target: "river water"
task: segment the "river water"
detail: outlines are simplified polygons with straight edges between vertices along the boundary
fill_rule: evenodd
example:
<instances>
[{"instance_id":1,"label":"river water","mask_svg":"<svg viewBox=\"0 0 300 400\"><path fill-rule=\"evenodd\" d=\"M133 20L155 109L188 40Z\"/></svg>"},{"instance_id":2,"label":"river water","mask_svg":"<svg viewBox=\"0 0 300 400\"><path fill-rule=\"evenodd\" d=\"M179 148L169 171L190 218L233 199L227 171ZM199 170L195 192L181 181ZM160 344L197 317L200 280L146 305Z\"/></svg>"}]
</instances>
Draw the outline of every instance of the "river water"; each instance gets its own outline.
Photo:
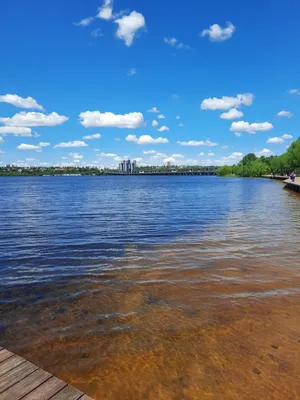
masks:
<instances>
[{"instance_id":1,"label":"river water","mask_svg":"<svg viewBox=\"0 0 300 400\"><path fill-rule=\"evenodd\" d=\"M300 239L300 197L284 189L282 184L271 180L188 176L170 177L139 177L0 177L0 269L1 273L0 322L0 344L72 384L96 399L213 399L300 398L300 365L297 355L300 348Z\"/></svg>"}]
</instances>

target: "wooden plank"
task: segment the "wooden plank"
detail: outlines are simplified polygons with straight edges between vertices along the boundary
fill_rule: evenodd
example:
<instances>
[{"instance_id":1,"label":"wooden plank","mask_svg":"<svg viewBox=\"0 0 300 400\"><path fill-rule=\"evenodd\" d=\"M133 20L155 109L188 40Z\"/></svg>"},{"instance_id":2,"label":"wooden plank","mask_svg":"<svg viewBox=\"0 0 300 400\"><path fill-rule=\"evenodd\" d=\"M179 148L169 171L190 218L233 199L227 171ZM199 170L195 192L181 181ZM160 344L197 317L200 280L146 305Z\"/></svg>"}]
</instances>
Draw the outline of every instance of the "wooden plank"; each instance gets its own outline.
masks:
<instances>
[{"instance_id":1,"label":"wooden plank","mask_svg":"<svg viewBox=\"0 0 300 400\"><path fill-rule=\"evenodd\" d=\"M0 393L1 393L20 381L33 372L39 368L29 362L25 362L0 377Z\"/></svg>"},{"instance_id":2,"label":"wooden plank","mask_svg":"<svg viewBox=\"0 0 300 400\"><path fill-rule=\"evenodd\" d=\"M1 394L0 397L1 400L19 400L32 391L51 377L51 374L39 369L34 372Z\"/></svg>"},{"instance_id":3,"label":"wooden plank","mask_svg":"<svg viewBox=\"0 0 300 400\"><path fill-rule=\"evenodd\" d=\"M12 357L14 354L5 349L4 349L0 351L0 363L4 361L10 357Z\"/></svg>"},{"instance_id":4,"label":"wooden plank","mask_svg":"<svg viewBox=\"0 0 300 400\"><path fill-rule=\"evenodd\" d=\"M83 393L74 388L70 386L68 386L66 387L53 397L52 396L51 400L78 400L82 398L83 394Z\"/></svg>"},{"instance_id":5,"label":"wooden plank","mask_svg":"<svg viewBox=\"0 0 300 400\"><path fill-rule=\"evenodd\" d=\"M24 400L47 400L51 398L67 386L67 384L53 376L37 388L21 399Z\"/></svg>"},{"instance_id":6,"label":"wooden plank","mask_svg":"<svg viewBox=\"0 0 300 400\"><path fill-rule=\"evenodd\" d=\"M0 377L5 374L11 370L12 370L18 366L26 362L26 360L16 355L13 355L13 356L9 358L0 364Z\"/></svg>"}]
</instances>

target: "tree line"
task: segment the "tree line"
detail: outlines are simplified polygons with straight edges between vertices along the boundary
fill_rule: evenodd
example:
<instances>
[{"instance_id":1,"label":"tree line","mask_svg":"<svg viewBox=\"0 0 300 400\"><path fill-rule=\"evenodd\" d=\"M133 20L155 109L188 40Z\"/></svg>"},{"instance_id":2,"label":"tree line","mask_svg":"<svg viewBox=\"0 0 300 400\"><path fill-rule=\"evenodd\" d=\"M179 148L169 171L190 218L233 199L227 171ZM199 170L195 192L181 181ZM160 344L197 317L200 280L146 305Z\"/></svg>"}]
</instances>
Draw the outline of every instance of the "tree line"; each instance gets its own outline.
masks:
<instances>
[{"instance_id":1,"label":"tree line","mask_svg":"<svg viewBox=\"0 0 300 400\"><path fill-rule=\"evenodd\" d=\"M267 157L263 156L259 157L252 153L247 154L239 163L232 166L223 166L217 169L217 175L222 176L231 176L254 177L260 177L264 175L274 174L283 175L289 175L293 170L299 177L300 173L300 138L299 138L291 144L285 153L279 156L273 156Z\"/></svg>"}]
</instances>

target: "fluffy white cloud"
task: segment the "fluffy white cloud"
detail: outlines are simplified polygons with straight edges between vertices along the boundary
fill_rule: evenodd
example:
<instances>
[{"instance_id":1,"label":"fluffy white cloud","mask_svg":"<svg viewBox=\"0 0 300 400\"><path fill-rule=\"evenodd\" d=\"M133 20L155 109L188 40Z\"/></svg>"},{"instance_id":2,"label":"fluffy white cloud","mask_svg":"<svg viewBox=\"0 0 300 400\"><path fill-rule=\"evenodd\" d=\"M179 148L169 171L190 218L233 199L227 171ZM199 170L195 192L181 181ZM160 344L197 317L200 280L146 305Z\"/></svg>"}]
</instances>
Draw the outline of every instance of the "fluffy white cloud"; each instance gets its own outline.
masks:
<instances>
[{"instance_id":1,"label":"fluffy white cloud","mask_svg":"<svg viewBox=\"0 0 300 400\"><path fill-rule=\"evenodd\" d=\"M96 28L98 29L93 29L95 30L91 31L91 36L95 38L97 38L103 36L104 36L104 35L101 30L100 28Z\"/></svg>"},{"instance_id":2,"label":"fluffy white cloud","mask_svg":"<svg viewBox=\"0 0 300 400\"><path fill-rule=\"evenodd\" d=\"M120 18L114 21L117 25L118 23L118 28L116 34L118 38L125 41L126 46L130 47L132 44L136 34L137 34L139 30L145 27L145 19L143 15L142 14L135 11L132 11L130 15L127 15Z\"/></svg>"},{"instance_id":3,"label":"fluffy white cloud","mask_svg":"<svg viewBox=\"0 0 300 400\"><path fill-rule=\"evenodd\" d=\"M179 120L180 118L180 116L176 116L176 119Z\"/></svg>"},{"instance_id":4,"label":"fluffy white cloud","mask_svg":"<svg viewBox=\"0 0 300 400\"><path fill-rule=\"evenodd\" d=\"M111 20L113 17L113 0L104 0L104 1L103 5L99 8L99 12L97 16L99 18L106 20Z\"/></svg>"},{"instance_id":5,"label":"fluffy white cloud","mask_svg":"<svg viewBox=\"0 0 300 400\"><path fill-rule=\"evenodd\" d=\"M233 108L226 112L221 114L220 118L223 119L229 120L236 119L243 117L244 113L240 111L235 108Z\"/></svg>"},{"instance_id":6,"label":"fluffy white cloud","mask_svg":"<svg viewBox=\"0 0 300 400\"><path fill-rule=\"evenodd\" d=\"M16 114L11 118L0 118L0 122L8 126L19 127L24 127L45 126L56 126L61 124L68 120L68 118L60 115L55 112L47 115L42 113L34 112L21 112Z\"/></svg>"},{"instance_id":7,"label":"fluffy white cloud","mask_svg":"<svg viewBox=\"0 0 300 400\"><path fill-rule=\"evenodd\" d=\"M217 146L217 143L212 142L209 140L205 140L207 141L191 141L185 142L177 141L177 144L179 144L183 146L208 146L210 147Z\"/></svg>"},{"instance_id":8,"label":"fluffy white cloud","mask_svg":"<svg viewBox=\"0 0 300 400\"><path fill-rule=\"evenodd\" d=\"M229 156L226 158L231 159L237 160L238 159L242 159L244 155L242 152L234 152Z\"/></svg>"},{"instance_id":9,"label":"fluffy white cloud","mask_svg":"<svg viewBox=\"0 0 300 400\"><path fill-rule=\"evenodd\" d=\"M160 114L156 117L159 119L165 119L166 117L162 114Z\"/></svg>"},{"instance_id":10,"label":"fluffy white cloud","mask_svg":"<svg viewBox=\"0 0 300 400\"><path fill-rule=\"evenodd\" d=\"M289 111L281 110L283 111L280 111L277 115L277 117L285 117L289 118L293 117L293 114Z\"/></svg>"},{"instance_id":11,"label":"fluffy white cloud","mask_svg":"<svg viewBox=\"0 0 300 400\"><path fill-rule=\"evenodd\" d=\"M152 126L155 127L157 127L159 125L158 121L154 120L152 122Z\"/></svg>"},{"instance_id":12,"label":"fluffy white cloud","mask_svg":"<svg viewBox=\"0 0 300 400\"><path fill-rule=\"evenodd\" d=\"M117 155L113 153L103 153L103 152L98 155L101 157L117 157Z\"/></svg>"},{"instance_id":13,"label":"fluffy white cloud","mask_svg":"<svg viewBox=\"0 0 300 400\"><path fill-rule=\"evenodd\" d=\"M164 159L163 162L166 163L175 163L176 162L175 158L171 157L168 157Z\"/></svg>"},{"instance_id":14,"label":"fluffy white cloud","mask_svg":"<svg viewBox=\"0 0 300 400\"><path fill-rule=\"evenodd\" d=\"M40 142L38 145L24 144L19 145L18 148L20 150L28 150L41 151L41 149L46 147L50 146L50 143L46 142Z\"/></svg>"},{"instance_id":15,"label":"fluffy white cloud","mask_svg":"<svg viewBox=\"0 0 300 400\"><path fill-rule=\"evenodd\" d=\"M289 134L285 134L280 137L285 140L292 139L293 137L293 136Z\"/></svg>"},{"instance_id":16,"label":"fluffy white cloud","mask_svg":"<svg viewBox=\"0 0 300 400\"><path fill-rule=\"evenodd\" d=\"M31 128L23 127L6 126L2 126L1 128L0 126L0 134L2 135L6 135L11 134L17 136L23 136L30 137L32 136L32 132Z\"/></svg>"},{"instance_id":17,"label":"fluffy white cloud","mask_svg":"<svg viewBox=\"0 0 300 400\"><path fill-rule=\"evenodd\" d=\"M181 123L177 125L180 127L184 127L184 125L185 124Z\"/></svg>"},{"instance_id":18,"label":"fluffy white cloud","mask_svg":"<svg viewBox=\"0 0 300 400\"><path fill-rule=\"evenodd\" d=\"M173 154L172 157L175 158L184 158L184 155L180 154Z\"/></svg>"},{"instance_id":19,"label":"fluffy white cloud","mask_svg":"<svg viewBox=\"0 0 300 400\"><path fill-rule=\"evenodd\" d=\"M136 73L136 68L130 68L127 73L128 76L134 76Z\"/></svg>"},{"instance_id":20,"label":"fluffy white cloud","mask_svg":"<svg viewBox=\"0 0 300 400\"><path fill-rule=\"evenodd\" d=\"M284 139L283 139L279 137L275 137L271 138L268 138L267 143L279 144L284 143Z\"/></svg>"},{"instance_id":21,"label":"fluffy white cloud","mask_svg":"<svg viewBox=\"0 0 300 400\"><path fill-rule=\"evenodd\" d=\"M233 122L230 129L233 132L246 132L250 134L256 134L256 132L261 131L268 131L273 129L273 125L272 124L268 122L256 123L251 123L243 121L239 121L237 122Z\"/></svg>"},{"instance_id":22,"label":"fluffy white cloud","mask_svg":"<svg viewBox=\"0 0 300 400\"><path fill-rule=\"evenodd\" d=\"M211 152L210 153L209 151L208 156L215 156L215 153Z\"/></svg>"},{"instance_id":23,"label":"fluffy white cloud","mask_svg":"<svg viewBox=\"0 0 300 400\"><path fill-rule=\"evenodd\" d=\"M143 135L138 138L136 135L128 135L126 138L127 141L136 143L142 145L154 144L158 144L169 143L168 139L160 137L158 138L153 138L149 135Z\"/></svg>"},{"instance_id":24,"label":"fluffy white cloud","mask_svg":"<svg viewBox=\"0 0 300 400\"><path fill-rule=\"evenodd\" d=\"M81 141L72 141L70 142L62 142L54 146L54 148L67 148L86 147L88 146L85 142Z\"/></svg>"},{"instance_id":25,"label":"fluffy white cloud","mask_svg":"<svg viewBox=\"0 0 300 400\"><path fill-rule=\"evenodd\" d=\"M143 154L147 155L151 154L155 154L158 153L154 150L151 150L147 151L143 151Z\"/></svg>"},{"instance_id":26,"label":"fluffy white cloud","mask_svg":"<svg viewBox=\"0 0 300 400\"><path fill-rule=\"evenodd\" d=\"M164 42L173 47L177 44L178 40L177 39L173 37L174 38L169 38L165 37L164 40Z\"/></svg>"},{"instance_id":27,"label":"fluffy white cloud","mask_svg":"<svg viewBox=\"0 0 300 400\"><path fill-rule=\"evenodd\" d=\"M35 99L31 97L23 98L15 94L8 94L4 95L0 95L0 102L7 103L15 106L19 108L44 110L43 109L43 107L37 103Z\"/></svg>"},{"instance_id":28,"label":"fluffy white cloud","mask_svg":"<svg viewBox=\"0 0 300 400\"><path fill-rule=\"evenodd\" d=\"M158 107L154 107L150 109L149 108L148 112L155 113L159 113L160 111L156 108Z\"/></svg>"},{"instance_id":29,"label":"fluffy white cloud","mask_svg":"<svg viewBox=\"0 0 300 400\"><path fill-rule=\"evenodd\" d=\"M274 153L270 150L265 148L264 149L255 153L258 156L269 156L273 154Z\"/></svg>"},{"instance_id":30,"label":"fluffy white cloud","mask_svg":"<svg viewBox=\"0 0 300 400\"><path fill-rule=\"evenodd\" d=\"M80 113L79 118L80 118L80 122L83 126L87 128L94 127L109 127L122 128L135 129L141 126L144 122L144 118L142 113L136 112L131 113L122 115L117 115L111 112L106 112L102 113L99 111L89 111Z\"/></svg>"},{"instance_id":31,"label":"fluffy white cloud","mask_svg":"<svg viewBox=\"0 0 300 400\"><path fill-rule=\"evenodd\" d=\"M91 24L94 20L96 18L92 17L87 17L89 18L82 19L81 21L77 22L74 23L75 26L79 26L86 27Z\"/></svg>"},{"instance_id":32,"label":"fluffy white cloud","mask_svg":"<svg viewBox=\"0 0 300 400\"><path fill-rule=\"evenodd\" d=\"M73 157L74 160L79 160L83 159L83 155L81 155L77 153L71 153L73 152L69 153L69 156Z\"/></svg>"},{"instance_id":33,"label":"fluffy white cloud","mask_svg":"<svg viewBox=\"0 0 300 400\"><path fill-rule=\"evenodd\" d=\"M209 36L210 41L219 41L219 42L227 40L232 37L233 34L236 28L235 27L231 22L227 22L227 27L223 28L220 25L216 24L211 25L208 29L203 30L200 34L201 37Z\"/></svg>"},{"instance_id":34,"label":"fluffy white cloud","mask_svg":"<svg viewBox=\"0 0 300 400\"><path fill-rule=\"evenodd\" d=\"M178 49L190 49L190 46L185 44L184 43L177 40L176 38L172 37L170 38L164 37L164 42L171 46L172 47L176 47Z\"/></svg>"},{"instance_id":35,"label":"fluffy white cloud","mask_svg":"<svg viewBox=\"0 0 300 400\"><path fill-rule=\"evenodd\" d=\"M158 131L161 132L165 132L170 130L167 126L163 126L159 128Z\"/></svg>"},{"instance_id":36,"label":"fluffy white cloud","mask_svg":"<svg viewBox=\"0 0 300 400\"><path fill-rule=\"evenodd\" d=\"M50 146L50 143L46 142L40 142L38 146L41 148L47 147Z\"/></svg>"},{"instance_id":37,"label":"fluffy white cloud","mask_svg":"<svg viewBox=\"0 0 300 400\"><path fill-rule=\"evenodd\" d=\"M227 145L222 146L223 149L228 149L230 147Z\"/></svg>"},{"instance_id":38,"label":"fluffy white cloud","mask_svg":"<svg viewBox=\"0 0 300 400\"><path fill-rule=\"evenodd\" d=\"M292 89L288 91L289 94L293 94L300 95L300 90L298 89Z\"/></svg>"},{"instance_id":39,"label":"fluffy white cloud","mask_svg":"<svg viewBox=\"0 0 300 400\"><path fill-rule=\"evenodd\" d=\"M99 139L101 138L101 134L91 134L93 135L88 135L83 137L84 140L92 140Z\"/></svg>"},{"instance_id":40,"label":"fluffy white cloud","mask_svg":"<svg viewBox=\"0 0 300 400\"><path fill-rule=\"evenodd\" d=\"M205 155L204 152L200 152L199 155L200 157L201 155L201 157Z\"/></svg>"},{"instance_id":41,"label":"fluffy white cloud","mask_svg":"<svg viewBox=\"0 0 300 400\"><path fill-rule=\"evenodd\" d=\"M0 137L0 143L4 143L2 142L4 141L2 137Z\"/></svg>"},{"instance_id":42,"label":"fluffy white cloud","mask_svg":"<svg viewBox=\"0 0 300 400\"><path fill-rule=\"evenodd\" d=\"M239 94L235 97L222 96L222 98L215 98L217 97L212 98L204 99L200 107L203 110L230 110L228 109L239 107L243 105L247 106L251 106L253 102L254 97L253 94L247 93L249 94Z\"/></svg>"}]
</instances>

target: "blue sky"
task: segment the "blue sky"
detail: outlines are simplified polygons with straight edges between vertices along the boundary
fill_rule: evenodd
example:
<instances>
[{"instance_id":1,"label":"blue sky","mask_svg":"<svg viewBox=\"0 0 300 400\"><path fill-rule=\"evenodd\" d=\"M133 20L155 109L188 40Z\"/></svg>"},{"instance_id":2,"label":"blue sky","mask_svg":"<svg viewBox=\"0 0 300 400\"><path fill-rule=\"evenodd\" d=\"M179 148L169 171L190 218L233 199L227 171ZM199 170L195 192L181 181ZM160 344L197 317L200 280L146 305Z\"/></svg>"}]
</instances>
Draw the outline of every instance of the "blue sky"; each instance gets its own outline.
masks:
<instances>
[{"instance_id":1,"label":"blue sky","mask_svg":"<svg viewBox=\"0 0 300 400\"><path fill-rule=\"evenodd\" d=\"M6 1L0 6L0 30L2 57L0 65L0 159L1 165L13 163L35 165L85 165L114 166L125 157L136 158L139 164L160 165L169 160L176 164L232 164L249 152L268 155L283 153L293 138L299 137L300 76L299 25L300 4L298 0L263 2L257 0L201 2L197 0L189 0L184 3L165 0L156 1L104 0L77 0L27 1L15 0L10 2Z\"/></svg>"}]
</instances>

